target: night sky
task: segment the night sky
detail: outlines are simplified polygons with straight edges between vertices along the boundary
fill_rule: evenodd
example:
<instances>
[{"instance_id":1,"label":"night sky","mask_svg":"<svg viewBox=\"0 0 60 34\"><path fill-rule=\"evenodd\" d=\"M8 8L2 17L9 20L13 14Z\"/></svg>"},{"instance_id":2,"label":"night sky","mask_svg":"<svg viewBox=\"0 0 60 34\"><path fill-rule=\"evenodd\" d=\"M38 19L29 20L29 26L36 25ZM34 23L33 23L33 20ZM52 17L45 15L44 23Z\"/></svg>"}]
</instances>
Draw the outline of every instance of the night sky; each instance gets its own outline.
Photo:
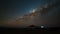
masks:
<instances>
[{"instance_id":1,"label":"night sky","mask_svg":"<svg viewBox=\"0 0 60 34\"><path fill-rule=\"evenodd\" d=\"M48 2L46 1L48 0L1 0L3 1L0 0L0 6L1 16L3 20L5 19L6 20L10 18L10 19L14 17L20 16L26 14L28 14L30 10L34 9L35 8Z\"/></svg>"},{"instance_id":2,"label":"night sky","mask_svg":"<svg viewBox=\"0 0 60 34\"><path fill-rule=\"evenodd\" d=\"M3 21L12 20L20 16L23 16L25 14L29 14L29 11L35 8L41 7L43 5L49 2L49 1L53 3L54 3L58 0L0 0L0 20L1 24ZM55 8L54 8L44 16L45 19L45 17L50 20L49 22L51 22L51 20L57 19L55 20L59 21L60 20L59 16L60 18L59 13L59 7ZM55 9L56 9L56 10L55 11ZM47 18L47 17L48 17L49 18Z\"/></svg>"}]
</instances>

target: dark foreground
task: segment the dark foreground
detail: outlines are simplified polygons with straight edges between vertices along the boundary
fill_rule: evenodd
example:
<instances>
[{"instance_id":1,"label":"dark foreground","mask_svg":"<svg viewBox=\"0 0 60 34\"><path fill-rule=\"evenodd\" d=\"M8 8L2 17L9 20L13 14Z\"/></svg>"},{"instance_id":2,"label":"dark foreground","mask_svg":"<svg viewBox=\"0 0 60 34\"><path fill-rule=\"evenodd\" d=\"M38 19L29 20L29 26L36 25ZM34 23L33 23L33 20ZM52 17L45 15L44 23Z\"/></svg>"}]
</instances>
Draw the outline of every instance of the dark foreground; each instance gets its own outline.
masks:
<instances>
[{"instance_id":1,"label":"dark foreground","mask_svg":"<svg viewBox=\"0 0 60 34\"><path fill-rule=\"evenodd\" d=\"M60 27L56 27L50 28L42 28L38 27L32 28L14 28L4 27L0 27L0 32L6 32L4 33L8 32L12 33L10 32L14 33L12 32L17 33L15 32L23 33L21 32L26 33L60 33Z\"/></svg>"}]
</instances>

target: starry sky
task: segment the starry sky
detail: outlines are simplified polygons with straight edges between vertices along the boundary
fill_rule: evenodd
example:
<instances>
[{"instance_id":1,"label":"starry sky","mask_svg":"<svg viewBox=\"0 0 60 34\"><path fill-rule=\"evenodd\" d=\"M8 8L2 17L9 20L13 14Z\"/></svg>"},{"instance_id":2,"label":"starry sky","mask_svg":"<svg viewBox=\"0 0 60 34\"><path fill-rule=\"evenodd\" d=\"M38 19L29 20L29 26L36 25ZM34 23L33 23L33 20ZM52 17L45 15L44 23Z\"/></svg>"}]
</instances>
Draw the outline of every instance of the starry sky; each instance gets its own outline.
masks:
<instances>
[{"instance_id":1,"label":"starry sky","mask_svg":"<svg viewBox=\"0 0 60 34\"><path fill-rule=\"evenodd\" d=\"M57 0L0 0L0 21L6 21L6 20L14 19L15 18L26 14L29 14L29 11L35 8L39 7L49 2L49 1L53 3L55 3ZM59 11L54 9L58 9L58 8L55 8L52 10L53 11L48 13L48 16L53 18L56 17L57 20L57 17L56 16L58 15ZM53 17L54 14L56 11L57 15ZM47 16L47 15L44 15ZM55 10L55 11L54 10ZM50 18L49 19L50 19ZM58 19L59 19L59 18Z\"/></svg>"},{"instance_id":2,"label":"starry sky","mask_svg":"<svg viewBox=\"0 0 60 34\"><path fill-rule=\"evenodd\" d=\"M1 10L0 14L3 21L4 20L10 19L14 17L20 16L26 14L28 14L30 10L31 10L43 4L47 3L47 0L1 0L0 3L0 12Z\"/></svg>"}]
</instances>

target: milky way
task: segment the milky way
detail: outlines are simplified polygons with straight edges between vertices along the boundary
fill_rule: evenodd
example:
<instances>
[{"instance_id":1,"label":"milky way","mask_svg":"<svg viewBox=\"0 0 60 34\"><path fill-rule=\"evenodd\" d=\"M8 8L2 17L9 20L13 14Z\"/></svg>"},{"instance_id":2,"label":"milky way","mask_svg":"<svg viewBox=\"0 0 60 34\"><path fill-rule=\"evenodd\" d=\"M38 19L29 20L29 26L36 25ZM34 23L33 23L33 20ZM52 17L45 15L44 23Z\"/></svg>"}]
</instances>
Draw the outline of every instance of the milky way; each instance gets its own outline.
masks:
<instances>
[{"instance_id":1,"label":"milky way","mask_svg":"<svg viewBox=\"0 0 60 34\"><path fill-rule=\"evenodd\" d=\"M37 0L33 1L35 0L31 0L27 1L29 0L23 1L25 0L18 0L20 1L16 0L15 1L11 0L11 1L9 0L5 1L1 1L0 5L1 4L0 6L1 10L0 9L1 12L0 17L1 15L0 20L0 25L3 26L20 26L20 27L24 26L28 26L32 24L33 24L37 26L41 26L42 25L50 27L50 26L57 27L55 26L60 26L60 8L59 10L60 6L59 2L60 3L59 1L60 1L60 0L55 0L56 1L52 0ZM21 17L22 15L22 19Z\"/></svg>"}]
</instances>

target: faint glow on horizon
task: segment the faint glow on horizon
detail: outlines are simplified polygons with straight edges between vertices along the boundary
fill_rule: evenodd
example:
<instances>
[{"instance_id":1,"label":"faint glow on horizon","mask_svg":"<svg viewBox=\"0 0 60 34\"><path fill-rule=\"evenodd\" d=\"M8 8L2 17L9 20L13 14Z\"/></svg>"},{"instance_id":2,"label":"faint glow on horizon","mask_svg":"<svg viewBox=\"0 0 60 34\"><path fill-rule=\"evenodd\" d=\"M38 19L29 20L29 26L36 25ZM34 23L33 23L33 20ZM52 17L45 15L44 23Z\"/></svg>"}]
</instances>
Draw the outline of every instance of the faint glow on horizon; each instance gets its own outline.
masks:
<instances>
[{"instance_id":1,"label":"faint glow on horizon","mask_svg":"<svg viewBox=\"0 0 60 34\"><path fill-rule=\"evenodd\" d=\"M44 26L41 26L41 28L44 28Z\"/></svg>"}]
</instances>

